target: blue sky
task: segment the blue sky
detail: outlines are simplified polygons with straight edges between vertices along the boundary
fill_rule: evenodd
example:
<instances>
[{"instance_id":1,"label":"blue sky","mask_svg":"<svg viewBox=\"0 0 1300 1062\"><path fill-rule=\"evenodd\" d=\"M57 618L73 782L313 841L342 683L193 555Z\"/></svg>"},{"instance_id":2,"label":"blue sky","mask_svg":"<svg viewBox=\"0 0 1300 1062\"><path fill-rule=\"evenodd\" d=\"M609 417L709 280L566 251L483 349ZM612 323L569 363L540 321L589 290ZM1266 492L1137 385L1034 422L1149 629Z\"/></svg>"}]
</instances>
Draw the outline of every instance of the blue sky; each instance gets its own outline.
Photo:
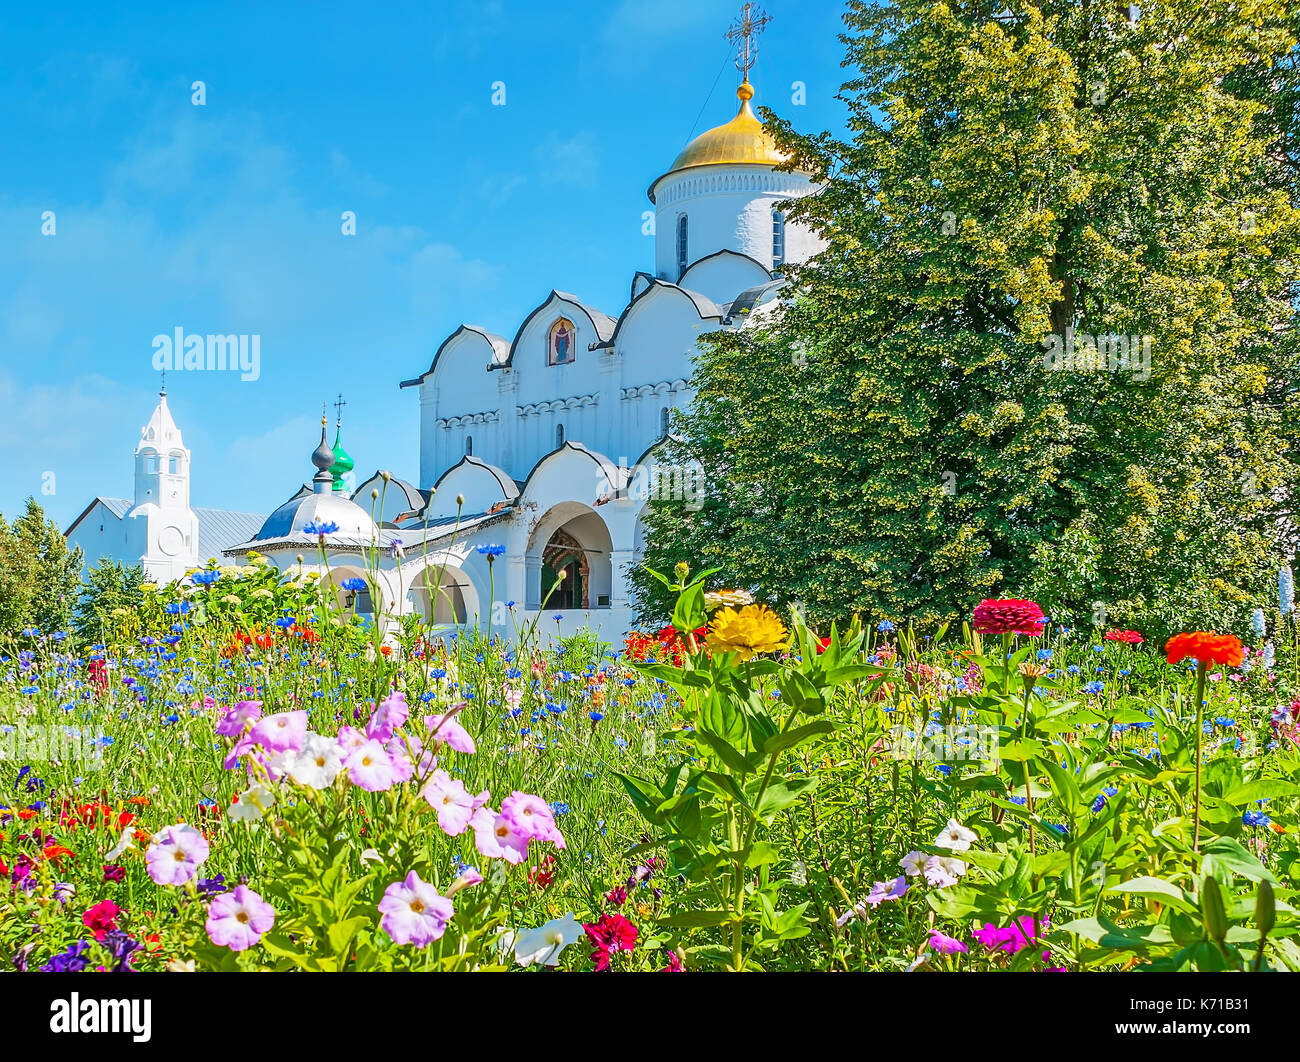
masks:
<instances>
[{"instance_id":1,"label":"blue sky","mask_svg":"<svg viewBox=\"0 0 1300 1062\"><path fill-rule=\"evenodd\" d=\"M34 5L4 14L0 46L0 446L10 459L0 483L0 514L12 517L32 494L64 528L94 495L131 496L132 451L156 399L152 337L173 332L261 335L261 378L242 383L236 374L168 374L169 401L193 455L192 504L268 512L308 477L322 400L345 395L344 436L361 474L381 466L413 481L418 473L418 398L397 384L426 370L436 345L463 320L509 335L552 288L574 292L614 316L623 308L633 271L652 268L652 241L641 233L646 188L693 135L732 117L737 75L723 34L741 6L734 0L614 0L540 4L518 0L444 0L435 4ZM753 75L758 98L803 129L843 129L838 0L765 0L771 22ZM356 212L356 236L340 234L342 212ZM807 84L806 105L790 103L794 81ZM506 106L492 106L492 84L505 82ZM206 106L190 102L195 80L206 85ZM45 211L55 212L55 235L41 235Z\"/></svg>"}]
</instances>

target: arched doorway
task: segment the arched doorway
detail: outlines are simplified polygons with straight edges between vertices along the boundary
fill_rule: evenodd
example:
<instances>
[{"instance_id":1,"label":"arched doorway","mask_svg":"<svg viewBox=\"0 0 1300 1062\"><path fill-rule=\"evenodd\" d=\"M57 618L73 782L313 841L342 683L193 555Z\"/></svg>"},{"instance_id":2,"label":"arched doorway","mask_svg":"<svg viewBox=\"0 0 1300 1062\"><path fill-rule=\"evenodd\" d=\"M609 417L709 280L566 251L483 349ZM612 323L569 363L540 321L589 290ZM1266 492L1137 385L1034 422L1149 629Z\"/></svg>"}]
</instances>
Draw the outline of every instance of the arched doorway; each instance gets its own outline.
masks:
<instances>
[{"instance_id":1,"label":"arched doorway","mask_svg":"<svg viewBox=\"0 0 1300 1062\"><path fill-rule=\"evenodd\" d=\"M330 569L329 579L333 602L340 612L355 612L359 617L371 618L374 611L370 583L363 568L353 566L343 566Z\"/></svg>"},{"instance_id":2,"label":"arched doorway","mask_svg":"<svg viewBox=\"0 0 1300 1062\"><path fill-rule=\"evenodd\" d=\"M468 622L471 615L477 614L477 595L467 575L459 568L452 565L443 566L429 565L415 580L410 592L415 607L427 625L462 625Z\"/></svg>"},{"instance_id":3,"label":"arched doorway","mask_svg":"<svg viewBox=\"0 0 1300 1062\"><path fill-rule=\"evenodd\" d=\"M590 562L585 550L572 535L562 530L557 530L551 537L543 551L542 560L542 597L547 603L547 607L559 609L590 608Z\"/></svg>"},{"instance_id":4,"label":"arched doorway","mask_svg":"<svg viewBox=\"0 0 1300 1062\"><path fill-rule=\"evenodd\" d=\"M526 555L528 608L545 608L550 611L609 608L612 589L612 541L609 530L600 514L590 506L577 502L561 502L545 512L532 529Z\"/></svg>"}]
</instances>

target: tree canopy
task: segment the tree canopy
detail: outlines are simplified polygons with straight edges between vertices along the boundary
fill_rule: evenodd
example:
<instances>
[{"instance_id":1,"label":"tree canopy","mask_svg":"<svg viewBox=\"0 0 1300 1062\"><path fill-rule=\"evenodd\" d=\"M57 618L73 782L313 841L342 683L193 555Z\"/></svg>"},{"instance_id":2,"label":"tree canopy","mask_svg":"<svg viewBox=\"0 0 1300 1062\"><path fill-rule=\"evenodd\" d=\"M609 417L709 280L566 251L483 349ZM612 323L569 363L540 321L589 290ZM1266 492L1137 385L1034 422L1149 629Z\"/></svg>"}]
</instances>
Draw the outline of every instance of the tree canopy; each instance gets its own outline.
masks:
<instances>
[{"instance_id":1,"label":"tree canopy","mask_svg":"<svg viewBox=\"0 0 1300 1062\"><path fill-rule=\"evenodd\" d=\"M1270 599L1279 563L1293 554L1300 369L1295 333L1297 14L1283 3L1179 0L1140 5L1067 0L1016 4L899 2L850 5L845 17L847 138L802 134L765 112L778 143L826 189L790 205L790 219L813 226L830 244L813 262L791 270L787 300L744 329L709 334L700 346L693 407L678 420L666 460L701 464L710 495L700 510L654 501L647 518L647 563L666 571L679 561L722 568L719 579L803 605L814 620L863 613L930 626L965 615L982 596L1032 596L1060 619L1167 629L1182 623L1226 627ZM653 581L637 574L638 601L646 617L663 614Z\"/></svg>"}]
</instances>

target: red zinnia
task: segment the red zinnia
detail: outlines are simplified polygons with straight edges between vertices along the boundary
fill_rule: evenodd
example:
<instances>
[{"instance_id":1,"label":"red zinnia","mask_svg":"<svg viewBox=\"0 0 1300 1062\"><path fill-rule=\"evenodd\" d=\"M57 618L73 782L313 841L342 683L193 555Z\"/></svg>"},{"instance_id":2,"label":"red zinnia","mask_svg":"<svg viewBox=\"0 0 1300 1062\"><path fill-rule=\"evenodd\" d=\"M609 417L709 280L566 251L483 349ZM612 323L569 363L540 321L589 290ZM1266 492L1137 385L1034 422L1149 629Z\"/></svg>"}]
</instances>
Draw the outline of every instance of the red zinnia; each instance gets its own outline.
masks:
<instances>
[{"instance_id":1,"label":"red zinnia","mask_svg":"<svg viewBox=\"0 0 1300 1062\"><path fill-rule=\"evenodd\" d=\"M1167 661L1173 665L1189 657L1209 667L1216 665L1239 666L1243 659L1243 645L1238 637L1230 635L1219 635L1215 632L1198 632L1183 632L1173 636L1166 645Z\"/></svg>"},{"instance_id":2,"label":"red zinnia","mask_svg":"<svg viewBox=\"0 0 1300 1062\"><path fill-rule=\"evenodd\" d=\"M1021 634L1033 636L1042 634L1046 619L1039 605L1032 601L1020 599L985 599L973 611L973 629L979 633L996 635L1005 634Z\"/></svg>"},{"instance_id":3,"label":"red zinnia","mask_svg":"<svg viewBox=\"0 0 1300 1062\"><path fill-rule=\"evenodd\" d=\"M1129 644L1140 644L1145 640L1139 632L1131 630L1111 630L1104 635L1105 639L1122 642Z\"/></svg>"}]
</instances>

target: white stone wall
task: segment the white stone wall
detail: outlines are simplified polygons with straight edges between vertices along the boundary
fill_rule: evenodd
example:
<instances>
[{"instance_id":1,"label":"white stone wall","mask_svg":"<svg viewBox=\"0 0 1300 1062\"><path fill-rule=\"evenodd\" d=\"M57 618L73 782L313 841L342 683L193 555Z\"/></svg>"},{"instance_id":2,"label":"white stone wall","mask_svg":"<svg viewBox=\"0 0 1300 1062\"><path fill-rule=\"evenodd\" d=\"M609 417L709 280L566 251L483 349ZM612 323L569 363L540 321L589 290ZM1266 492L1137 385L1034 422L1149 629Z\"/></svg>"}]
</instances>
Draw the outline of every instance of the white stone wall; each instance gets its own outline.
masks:
<instances>
[{"instance_id":1,"label":"white stone wall","mask_svg":"<svg viewBox=\"0 0 1300 1062\"><path fill-rule=\"evenodd\" d=\"M678 262L678 218L684 214L688 219L688 263L693 263L716 251L728 249L751 257L769 270L773 268L773 211L780 202L812 193L817 188L804 174L778 173L763 165L712 166L691 168L663 179L656 188L656 272L659 277L677 282L681 274ZM820 248L820 242L804 227L786 223L786 262L804 261Z\"/></svg>"}]
</instances>

